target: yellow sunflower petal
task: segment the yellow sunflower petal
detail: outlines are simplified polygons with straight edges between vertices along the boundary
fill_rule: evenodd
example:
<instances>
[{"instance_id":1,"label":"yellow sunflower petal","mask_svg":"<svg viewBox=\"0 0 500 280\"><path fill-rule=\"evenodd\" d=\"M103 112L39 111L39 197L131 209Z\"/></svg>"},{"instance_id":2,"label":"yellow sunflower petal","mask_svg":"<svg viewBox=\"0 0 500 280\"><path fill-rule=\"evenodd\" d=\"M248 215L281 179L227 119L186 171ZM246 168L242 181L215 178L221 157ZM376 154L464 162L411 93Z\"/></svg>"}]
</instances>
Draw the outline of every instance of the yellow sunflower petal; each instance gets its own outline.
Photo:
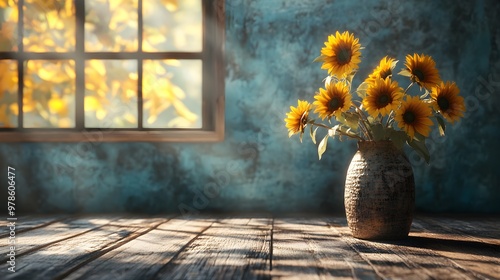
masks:
<instances>
[{"instance_id":1,"label":"yellow sunflower petal","mask_svg":"<svg viewBox=\"0 0 500 280\"><path fill-rule=\"evenodd\" d=\"M454 82L446 82L439 85L433 88L431 92L431 97L433 108L438 112L448 121L452 123L456 122L464 115L465 109L465 103L463 97L459 96L460 91Z\"/></svg>"},{"instance_id":2,"label":"yellow sunflower petal","mask_svg":"<svg viewBox=\"0 0 500 280\"><path fill-rule=\"evenodd\" d=\"M327 69L329 74L339 77L345 77L358 68L360 61L361 51L360 53L361 46L359 43L359 39L355 38L354 35L346 31L341 34L337 31L335 35L330 35L327 42L323 43L326 45L321 50L320 61L324 61L320 69Z\"/></svg>"},{"instance_id":3,"label":"yellow sunflower petal","mask_svg":"<svg viewBox=\"0 0 500 280\"><path fill-rule=\"evenodd\" d=\"M290 112L286 114L287 118L284 119L286 128L289 130L289 137L297 133L302 134L308 121L308 115L311 108L311 104L306 101L298 100L298 106L296 107L290 106Z\"/></svg>"},{"instance_id":4,"label":"yellow sunflower petal","mask_svg":"<svg viewBox=\"0 0 500 280\"><path fill-rule=\"evenodd\" d=\"M383 57L385 58L382 58L379 64L369 76L365 81L365 82L370 83L374 83L377 79L382 78L380 79L385 79L391 76L392 76L392 72L397 62L396 60L387 56Z\"/></svg>"},{"instance_id":5,"label":"yellow sunflower petal","mask_svg":"<svg viewBox=\"0 0 500 280\"><path fill-rule=\"evenodd\" d=\"M352 104L351 97L348 86L342 82L333 83L333 82L326 86L326 89L320 88L318 93L313 97L316 101L312 102L315 107L314 113L318 113L319 117L323 119L327 118L331 118L333 116L340 116L341 113L348 111Z\"/></svg>"},{"instance_id":6,"label":"yellow sunflower petal","mask_svg":"<svg viewBox=\"0 0 500 280\"><path fill-rule=\"evenodd\" d=\"M396 109L399 103L403 96L403 91L396 81L392 81L388 79L377 78L374 83L370 83L366 92L366 96L363 100L362 103L367 112L372 116L376 118L381 114L382 117L388 115L391 111Z\"/></svg>"},{"instance_id":7,"label":"yellow sunflower petal","mask_svg":"<svg viewBox=\"0 0 500 280\"><path fill-rule=\"evenodd\" d=\"M406 69L410 74L411 81L417 83L421 87L431 90L436 85L440 84L441 80L437 69L436 69L434 60L430 56L423 54L420 55L416 54L408 55L406 57L406 64L405 62Z\"/></svg>"},{"instance_id":8,"label":"yellow sunflower petal","mask_svg":"<svg viewBox=\"0 0 500 280\"><path fill-rule=\"evenodd\" d=\"M421 100L417 97L410 97L406 96L408 97L402 102L400 107L396 112L395 119L398 123L398 127L407 133L412 140L414 138L416 132L426 137L430 134L430 127L433 123L430 119L432 112L428 104Z\"/></svg>"}]
</instances>

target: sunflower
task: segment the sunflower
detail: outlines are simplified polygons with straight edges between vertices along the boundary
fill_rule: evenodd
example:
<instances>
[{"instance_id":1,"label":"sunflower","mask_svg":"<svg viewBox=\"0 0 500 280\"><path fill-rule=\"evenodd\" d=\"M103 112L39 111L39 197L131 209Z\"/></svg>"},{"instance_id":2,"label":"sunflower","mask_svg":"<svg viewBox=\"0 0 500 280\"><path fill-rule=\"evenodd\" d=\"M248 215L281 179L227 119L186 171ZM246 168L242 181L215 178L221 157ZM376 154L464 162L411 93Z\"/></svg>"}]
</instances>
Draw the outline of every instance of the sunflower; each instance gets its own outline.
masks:
<instances>
[{"instance_id":1,"label":"sunflower","mask_svg":"<svg viewBox=\"0 0 500 280\"><path fill-rule=\"evenodd\" d=\"M415 54L413 56L409 55L406 56L406 62L405 64L406 68L400 73L403 75L409 76L412 82L416 83L421 87L423 87L429 90L433 87L439 84L441 81L438 71L435 66L435 62L430 56L422 54L421 55Z\"/></svg>"},{"instance_id":2,"label":"sunflower","mask_svg":"<svg viewBox=\"0 0 500 280\"><path fill-rule=\"evenodd\" d=\"M354 35L346 31L341 34L337 31L334 37L333 34L328 37L328 41L324 43L326 45L321 50L321 55L318 60L323 61L322 69L328 69L328 74L340 77L344 77L357 69L360 62L360 58L361 54L360 49L359 39L354 37Z\"/></svg>"},{"instance_id":3,"label":"sunflower","mask_svg":"<svg viewBox=\"0 0 500 280\"><path fill-rule=\"evenodd\" d=\"M464 98L459 95L459 89L454 82L446 82L432 88L431 95L432 102L434 109L442 114L446 120L452 123L460 119L464 115L465 107Z\"/></svg>"},{"instance_id":4,"label":"sunflower","mask_svg":"<svg viewBox=\"0 0 500 280\"><path fill-rule=\"evenodd\" d=\"M334 83L332 82L326 85L326 89L320 88L318 93L313 98L317 100L312 103L316 107L314 113L318 113L318 114L323 120L328 117L329 118L334 115L338 117L341 113L346 111L350 109L351 103L351 96L349 92L349 89L345 83L341 82Z\"/></svg>"},{"instance_id":5,"label":"sunflower","mask_svg":"<svg viewBox=\"0 0 500 280\"><path fill-rule=\"evenodd\" d=\"M298 106L296 107L290 106L290 112L286 114L288 116L284 120L289 131L289 137L297 133L303 134L306 125L309 119L308 118L309 112L311 108L311 104L306 101L298 100Z\"/></svg>"},{"instance_id":6,"label":"sunflower","mask_svg":"<svg viewBox=\"0 0 500 280\"><path fill-rule=\"evenodd\" d=\"M372 116L376 118L380 114L382 117L388 115L392 110L396 110L399 102L403 96L403 91L401 87L399 87L397 82L389 79L383 79L379 78L373 83L371 83L367 90L367 94L362 103L368 113Z\"/></svg>"},{"instance_id":7,"label":"sunflower","mask_svg":"<svg viewBox=\"0 0 500 280\"><path fill-rule=\"evenodd\" d=\"M398 123L398 127L405 131L409 136L413 139L416 132L426 137L428 136L431 130L430 126L433 124L430 118L432 114L431 108L424 101L420 100L418 96L412 97L408 96L405 101L403 101L400 107L396 112L395 119Z\"/></svg>"},{"instance_id":8,"label":"sunflower","mask_svg":"<svg viewBox=\"0 0 500 280\"><path fill-rule=\"evenodd\" d=\"M365 82L370 83L374 83L378 78L385 79L391 76L392 74L392 70L394 69L396 62L393 58L389 58L388 56L384 56L386 57L382 58L379 64L375 69L369 76L365 81Z\"/></svg>"}]
</instances>

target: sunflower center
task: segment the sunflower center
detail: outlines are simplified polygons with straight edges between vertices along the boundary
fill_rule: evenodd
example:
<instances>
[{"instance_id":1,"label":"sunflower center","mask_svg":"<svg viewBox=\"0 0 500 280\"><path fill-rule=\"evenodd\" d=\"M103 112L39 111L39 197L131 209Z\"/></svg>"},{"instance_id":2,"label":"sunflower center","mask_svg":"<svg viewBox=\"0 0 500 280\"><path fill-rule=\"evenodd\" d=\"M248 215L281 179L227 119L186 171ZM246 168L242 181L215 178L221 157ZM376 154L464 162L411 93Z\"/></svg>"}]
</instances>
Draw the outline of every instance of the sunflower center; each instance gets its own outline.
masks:
<instances>
[{"instance_id":1,"label":"sunflower center","mask_svg":"<svg viewBox=\"0 0 500 280\"><path fill-rule=\"evenodd\" d=\"M328 103L328 110L331 112L333 112L337 110L342 107L343 103L341 99L342 98L337 97L333 97Z\"/></svg>"},{"instance_id":2,"label":"sunflower center","mask_svg":"<svg viewBox=\"0 0 500 280\"><path fill-rule=\"evenodd\" d=\"M380 78L384 79L391 75L392 73L390 69L387 69L380 72Z\"/></svg>"},{"instance_id":3,"label":"sunflower center","mask_svg":"<svg viewBox=\"0 0 500 280\"><path fill-rule=\"evenodd\" d=\"M385 93L379 96L378 96L377 100L377 104L378 108L383 108L385 107L392 101L390 96L387 94Z\"/></svg>"},{"instance_id":4,"label":"sunflower center","mask_svg":"<svg viewBox=\"0 0 500 280\"><path fill-rule=\"evenodd\" d=\"M437 102L439 107L441 111L447 111L450 107L450 103L448 99L445 97L441 96L437 98Z\"/></svg>"},{"instance_id":5,"label":"sunflower center","mask_svg":"<svg viewBox=\"0 0 500 280\"><path fill-rule=\"evenodd\" d=\"M410 124L414 122L416 118L415 114L414 113L410 111L406 111L403 115L403 119L405 123Z\"/></svg>"},{"instance_id":6,"label":"sunflower center","mask_svg":"<svg viewBox=\"0 0 500 280\"><path fill-rule=\"evenodd\" d=\"M418 81L423 81L425 77L424 72L420 69L414 69L413 71L413 75L417 77L418 79Z\"/></svg>"},{"instance_id":7,"label":"sunflower center","mask_svg":"<svg viewBox=\"0 0 500 280\"><path fill-rule=\"evenodd\" d=\"M343 65L349 63L351 59L352 53L351 49L346 47L341 47L337 52L337 62L341 65Z\"/></svg>"}]
</instances>

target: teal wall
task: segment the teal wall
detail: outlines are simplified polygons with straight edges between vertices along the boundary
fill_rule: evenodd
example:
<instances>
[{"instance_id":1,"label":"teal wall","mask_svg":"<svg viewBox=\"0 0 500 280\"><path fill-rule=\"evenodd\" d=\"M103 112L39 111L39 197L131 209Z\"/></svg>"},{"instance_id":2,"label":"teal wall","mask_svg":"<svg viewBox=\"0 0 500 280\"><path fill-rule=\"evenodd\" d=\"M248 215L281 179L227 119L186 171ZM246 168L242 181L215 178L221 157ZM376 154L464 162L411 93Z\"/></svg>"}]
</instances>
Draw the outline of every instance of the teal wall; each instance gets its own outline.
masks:
<instances>
[{"instance_id":1,"label":"teal wall","mask_svg":"<svg viewBox=\"0 0 500 280\"><path fill-rule=\"evenodd\" d=\"M456 80L468 107L465 119L450 129L444 139L431 134L430 147L433 152L431 162L428 166L415 154L408 150L415 172L417 209L421 211L442 212L500 212L499 150L500 64L500 2L495 0L484 1L446 0L438 1L308 0L231 0L226 2L226 141L217 144L121 143L29 143L0 145L0 179L6 189L7 164L16 168L18 211L26 213L73 212L161 212L194 213L201 211L229 211L318 212L343 211L343 183L347 166L356 149L356 143L331 141L323 159L318 161L315 147L307 137L302 145L296 136L289 140L282 120L289 107L299 98L311 100L325 74L317 63L312 63L329 34L337 30L354 32L364 47L361 68L356 83L386 55L391 55L402 61L407 53L425 53L434 57L443 80ZM6 191L0 192L2 202L7 200Z\"/></svg>"}]
</instances>

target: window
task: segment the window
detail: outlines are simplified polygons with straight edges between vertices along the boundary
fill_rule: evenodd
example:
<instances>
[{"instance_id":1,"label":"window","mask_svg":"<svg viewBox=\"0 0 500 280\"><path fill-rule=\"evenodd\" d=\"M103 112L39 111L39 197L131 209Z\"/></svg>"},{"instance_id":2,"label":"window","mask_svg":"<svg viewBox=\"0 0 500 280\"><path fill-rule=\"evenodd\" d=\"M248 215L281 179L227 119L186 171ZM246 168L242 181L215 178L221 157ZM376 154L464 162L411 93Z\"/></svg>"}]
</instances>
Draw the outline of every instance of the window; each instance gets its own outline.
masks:
<instances>
[{"instance_id":1,"label":"window","mask_svg":"<svg viewBox=\"0 0 500 280\"><path fill-rule=\"evenodd\" d=\"M224 76L223 53L224 29L224 0L2 0L0 4L0 142L40 141L64 142L81 141L216 141L223 139L224 123Z\"/></svg>"}]
</instances>

